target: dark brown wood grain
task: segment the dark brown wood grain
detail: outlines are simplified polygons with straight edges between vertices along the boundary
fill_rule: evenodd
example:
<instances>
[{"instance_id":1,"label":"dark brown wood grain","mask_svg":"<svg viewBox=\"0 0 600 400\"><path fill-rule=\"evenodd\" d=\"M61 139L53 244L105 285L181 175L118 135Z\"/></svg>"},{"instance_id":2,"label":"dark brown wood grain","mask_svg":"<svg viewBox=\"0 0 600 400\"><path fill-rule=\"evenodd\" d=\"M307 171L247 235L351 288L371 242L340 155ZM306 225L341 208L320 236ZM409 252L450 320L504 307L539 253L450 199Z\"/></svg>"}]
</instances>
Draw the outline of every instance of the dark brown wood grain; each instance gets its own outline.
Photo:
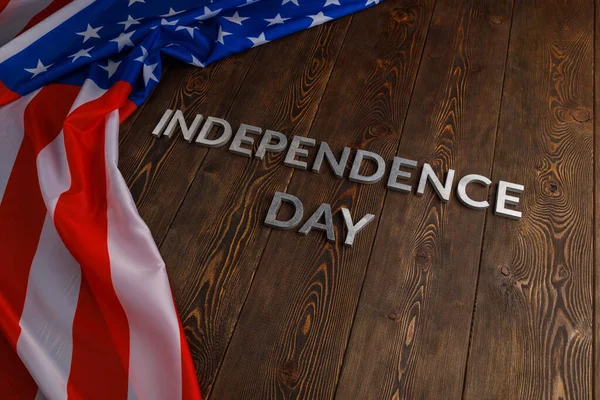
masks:
<instances>
[{"instance_id":1,"label":"dark brown wood grain","mask_svg":"<svg viewBox=\"0 0 600 400\"><path fill-rule=\"evenodd\" d=\"M460 204L453 192L451 202L445 204L429 189L423 197L389 191L387 195L349 345L336 397L340 399L363 398L392 399L450 399L461 398L483 231L486 212L469 209ZM457 179L471 172L490 177L512 9L511 1L450 1L438 0L398 152L399 156L429 163L441 178L450 168L455 170ZM472 196L486 199L488 192L480 188Z\"/></svg>"},{"instance_id":2,"label":"dark brown wood grain","mask_svg":"<svg viewBox=\"0 0 600 400\"><path fill-rule=\"evenodd\" d=\"M150 133L167 108L182 110L187 120L191 120L198 113L206 117L210 115L220 117L226 114L234 100L237 92L259 49L253 49L248 52L230 57L206 68L198 68L172 60L168 70L144 107L143 118L136 118L120 146L120 154L119 167L130 189L141 216L148 225L156 242L161 243L183 200L195 175L206 155L208 149L190 144L181 139L178 130L171 140L165 137L158 140Z\"/></svg>"},{"instance_id":3,"label":"dark brown wood grain","mask_svg":"<svg viewBox=\"0 0 600 400\"><path fill-rule=\"evenodd\" d=\"M512 399L582 399L592 397L593 367L593 187L593 67L594 3L586 0L568 2L528 0L516 2L514 13L493 171L494 180L500 179L524 184L525 191L521 196L522 219L517 221L489 216L486 226L472 341L467 372L465 397L469 399L493 398Z\"/></svg>"},{"instance_id":4,"label":"dark brown wood grain","mask_svg":"<svg viewBox=\"0 0 600 400\"><path fill-rule=\"evenodd\" d=\"M384 184L358 185L336 178L325 169L319 174L296 170L287 191L300 197L304 202L307 218L323 201L331 204L337 223L338 243L328 243L321 232L314 232L303 238L293 231L275 232L271 235L211 396L216 399L237 398L261 399L272 398L292 398L325 399L333 397L377 225L374 221L360 233L353 248L343 247L340 207L350 208L356 221L369 212L378 215L383 203ZM326 140L337 153L347 146L375 151L386 157L394 156L397 148L433 8L431 1L388 1L355 16L309 136L319 140ZM274 191L264 193L258 215L263 219Z\"/></svg>"},{"instance_id":5,"label":"dark brown wood grain","mask_svg":"<svg viewBox=\"0 0 600 400\"><path fill-rule=\"evenodd\" d=\"M593 69L600 64L600 0L520 0L490 0L385 0L371 9L224 59L204 69L167 59L161 81L148 100L121 127L120 166L142 216L150 228L166 262L173 293L190 347L204 399L289 398L316 399L561 399L600 398L600 292L594 288L600 273L600 162L600 125L593 120L600 110L594 91L600 94L600 75ZM196 113L228 119L235 130L240 122L328 142L337 155L344 146L359 149L375 151L389 161L396 155L432 164L439 176L449 168L456 169L455 184L464 174L475 173L526 185L521 200L522 220L516 221L493 215L495 189L472 188L473 198L490 197L490 210L477 212L460 205L453 188L451 200L443 205L429 187L424 196L387 191L384 182L365 186L334 177L326 165L319 174L283 166L283 154L269 154L261 161L187 143L180 137L155 139L150 133L166 108L182 108L189 122ZM273 231L262 223L275 190L296 194L305 204L305 220L323 201L332 205L338 243L328 243L321 231L302 236L293 231ZM341 207L349 208L355 221L368 212L377 216L358 236L353 248L345 247ZM418 169L410 181L415 187Z\"/></svg>"},{"instance_id":6,"label":"dark brown wood grain","mask_svg":"<svg viewBox=\"0 0 600 400\"><path fill-rule=\"evenodd\" d=\"M594 373L593 380L594 398L600 398L600 307L600 290L598 290L598 284L600 281L600 243L599 239L600 231L600 141L600 124L598 118L600 114L600 102L598 98L600 91L600 74L598 70L600 63L600 0L595 0L594 53L594 109L593 113L594 133L594 242L594 315L594 340L593 344L594 364Z\"/></svg>"},{"instance_id":7,"label":"dark brown wood grain","mask_svg":"<svg viewBox=\"0 0 600 400\"><path fill-rule=\"evenodd\" d=\"M161 248L172 281L173 290L193 356L204 397L208 397L254 275L270 231L262 223L262 214L274 192L286 188L293 170L282 165L283 152L276 156L268 155L262 162L233 154L222 148L210 150ZM307 135L315 116L350 22L349 17L263 46L228 114L223 116L236 128L242 122L268 129L276 130L288 135Z\"/></svg>"}]
</instances>

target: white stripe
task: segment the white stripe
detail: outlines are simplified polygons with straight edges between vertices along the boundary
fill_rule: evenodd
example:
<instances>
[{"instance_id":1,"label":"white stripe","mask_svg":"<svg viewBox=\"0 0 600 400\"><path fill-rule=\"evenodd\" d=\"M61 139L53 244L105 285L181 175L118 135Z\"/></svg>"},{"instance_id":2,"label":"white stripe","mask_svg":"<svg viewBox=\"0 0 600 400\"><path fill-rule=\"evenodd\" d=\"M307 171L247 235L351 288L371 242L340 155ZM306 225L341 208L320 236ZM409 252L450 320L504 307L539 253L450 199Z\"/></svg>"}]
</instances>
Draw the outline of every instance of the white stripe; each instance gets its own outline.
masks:
<instances>
[{"instance_id":1,"label":"white stripe","mask_svg":"<svg viewBox=\"0 0 600 400\"><path fill-rule=\"evenodd\" d=\"M72 353L72 325L77 304L81 279L80 267L67 250L56 231L51 216L47 215L42 231L38 247L32 263L28 281L26 297L19 325L22 329L17 342L17 352L43 393L51 399L67 399L67 384L70 370Z\"/></svg>"},{"instance_id":2,"label":"white stripe","mask_svg":"<svg viewBox=\"0 0 600 400\"><path fill-rule=\"evenodd\" d=\"M114 111L106 118L106 152L108 224L108 247L113 285L128 319L130 330L130 359L129 372L131 384L138 398L146 400L159 399L180 399L182 395L181 351L178 318L176 314L164 264L149 230L140 217L126 184L117 168L119 117L118 111Z\"/></svg>"},{"instance_id":3,"label":"white stripe","mask_svg":"<svg viewBox=\"0 0 600 400\"><path fill-rule=\"evenodd\" d=\"M69 189L71 182L64 141L64 134L62 130L59 135L47 146L39 153L37 160L38 178L43 198L47 209L50 215L54 215L54 211L59 197L61 194Z\"/></svg>"},{"instance_id":4,"label":"white stripe","mask_svg":"<svg viewBox=\"0 0 600 400\"><path fill-rule=\"evenodd\" d=\"M24 112L26 107L34 96L40 91L38 90L27 95L3 107L0 107L0 202L3 197L11 172L24 136Z\"/></svg>"},{"instance_id":5,"label":"white stripe","mask_svg":"<svg viewBox=\"0 0 600 400\"><path fill-rule=\"evenodd\" d=\"M0 63L8 59L23 50L62 23L97 0L75 0L50 16L35 26L4 45L3 47L0 47Z\"/></svg>"},{"instance_id":6,"label":"white stripe","mask_svg":"<svg viewBox=\"0 0 600 400\"><path fill-rule=\"evenodd\" d=\"M33 17L48 6L53 0L11 0L0 14L0 25L2 28L0 31L0 46L1 46L13 39L20 32L21 32Z\"/></svg>"}]
</instances>

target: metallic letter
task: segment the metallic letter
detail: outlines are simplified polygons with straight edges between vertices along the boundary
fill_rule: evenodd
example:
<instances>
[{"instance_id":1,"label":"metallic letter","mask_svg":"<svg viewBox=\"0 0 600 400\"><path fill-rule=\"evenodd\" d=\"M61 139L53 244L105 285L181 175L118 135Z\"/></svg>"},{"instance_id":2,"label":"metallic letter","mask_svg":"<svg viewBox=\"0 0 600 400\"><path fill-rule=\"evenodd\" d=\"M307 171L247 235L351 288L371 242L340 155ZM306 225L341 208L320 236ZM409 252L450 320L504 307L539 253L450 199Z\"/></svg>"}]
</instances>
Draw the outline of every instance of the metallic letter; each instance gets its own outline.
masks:
<instances>
[{"instance_id":1,"label":"metallic letter","mask_svg":"<svg viewBox=\"0 0 600 400\"><path fill-rule=\"evenodd\" d=\"M173 113L173 111L169 109L166 109L161 119L152 132L153 135L159 138L162 134L164 127L167 122L171 117Z\"/></svg>"},{"instance_id":2,"label":"metallic letter","mask_svg":"<svg viewBox=\"0 0 600 400\"><path fill-rule=\"evenodd\" d=\"M258 148L255 155L255 158L262 160L264 157L266 151L277 153L282 151L286 148L287 144L287 140L286 136L279 132L270 130L267 130L262 138ZM272 138L277 138L278 142L274 144L270 143Z\"/></svg>"},{"instance_id":3,"label":"metallic letter","mask_svg":"<svg viewBox=\"0 0 600 400\"><path fill-rule=\"evenodd\" d=\"M459 182L457 188L457 194L460 201L466 206L474 209L481 210L486 209L489 205L489 201L477 201L473 200L467 195L466 190L466 186L472 182L479 183L483 186L487 188L491 183L490 179L486 177L479 175L475 174L471 174L463 177Z\"/></svg>"},{"instance_id":4,"label":"metallic letter","mask_svg":"<svg viewBox=\"0 0 600 400\"><path fill-rule=\"evenodd\" d=\"M231 144L229 148L229 151L235 154L251 157L252 155L252 149L242 148L240 144L247 144L251 146L251 148L254 143L254 139L250 137L246 136L246 133L260 135L262 131L261 128L245 124L241 124L239 127L237 132L233 139Z\"/></svg>"},{"instance_id":5,"label":"metallic letter","mask_svg":"<svg viewBox=\"0 0 600 400\"><path fill-rule=\"evenodd\" d=\"M508 209L504 206L507 204L516 205L520 202L518 197L508 195L507 192L512 192L518 194L522 193L524 190L524 185L516 184L504 181L499 181L498 185L498 189L496 201L495 214L509 218L516 219L520 219L522 215L522 212L514 210Z\"/></svg>"},{"instance_id":6,"label":"metallic letter","mask_svg":"<svg viewBox=\"0 0 600 400\"><path fill-rule=\"evenodd\" d=\"M227 141L231 138L232 130L230 124L225 120L213 117L208 117L201 131L196 140L196 143L209 147L219 147L227 143ZM219 138L213 139L207 139L207 137L211 131L214 125L220 125L224 130L222 134Z\"/></svg>"},{"instance_id":7,"label":"metallic letter","mask_svg":"<svg viewBox=\"0 0 600 400\"><path fill-rule=\"evenodd\" d=\"M335 176L339 178L343 178L343 174L350 154L350 147L345 147L340 158L340 161L338 162L332 152L329 146L326 142L321 142L317 155L311 171L319 173L321 166L325 156Z\"/></svg>"},{"instance_id":8,"label":"metallic letter","mask_svg":"<svg viewBox=\"0 0 600 400\"><path fill-rule=\"evenodd\" d=\"M353 182L368 184L372 184L378 182L383 178L385 171L385 162L381 156L375 153L363 150L358 150L356 154L350 174L348 179ZM364 176L359 174L359 172L363 159L373 160L377 165L377 169L375 173L370 176Z\"/></svg>"},{"instance_id":9,"label":"metallic letter","mask_svg":"<svg viewBox=\"0 0 600 400\"><path fill-rule=\"evenodd\" d=\"M424 163L422 172L417 190L418 195L424 195L425 186L428 179L433 186L434 190L443 202L447 202L450 198L450 194L455 171L453 169L449 169L447 175L446 181L443 187L429 163Z\"/></svg>"},{"instance_id":10,"label":"metallic letter","mask_svg":"<svg viewBox=\"0 0 600 400\"><path fill-rule=\"evenodd\" d=\"M308 150L299 148L301 145L305 145L311 147L315 146L317 140L300 136L294 136L291 143L290 147L284 161L284 165L301 169L306 170L307 168L307 162L301 161L295 159L296 155L302 156L304 157L308 156Z\"/></svg>"},{"instance_id":11,"label":"metallic letter","mask_svg":"<svg viewBox=\"0 0 600 400\"><path fill-rule=\"evenodd\" d=\"M176 110L174 115L169 124L165 130L164 135L171 138L176 128L178 122L182 133L182 135L187 142L191 143L203 119L203 115L197 114L190 128L188 129L183 113L179 110Z\"/></svg>"},{"instance_id":12,"label":"metallic letter","mask_svg":"<svg viewBox=\"0 0 600 400\"><path fill-rule=\"evenodd\" d=\"M347 208L342 207L341 209L345 222L348 231L346 237L345 241L345 245L352 247L355 239L356 234L362 230L367 224L373 220L375 216L372 214L367 214L354 226L352 219L350 212Z\"/></svg>"},{"instance_id":13,"label":"metallic letter","mask_svg":"<svg viewBox=\"0 0 600 400\"><path fill-rule=\"evenodd\" d=\"M388 180L387 187L392 190L403 192L410 192L412 188L410 185L398 183L398 177L405 179L411 178L411 173L405 171L401 171L402 166L406 166L412 168L417 167L417 161L406 159L399 157L394 157L394 158L390 173Z\"/></svg>"},{"instance_id":14,"label":"metallic letter","mask_svg":"<svg viewBox=\"0 0 600 400\"><path fill-rule=\"evenodd\" d=\"M333 227L332 214L331 209L329 204L323 203L313 214L300 229L299 233L306 235L313 229L324 231L326 232L328 241L335 242L335 235ZM326 219L324 224L318 222L321 218L322 215Z\"/></svg>"},{"instance_id":15,"label":"metallic letter","mask_svg":"<svg viewBox=\"0 0 600 400\"><path fill-rule=\"evenodd\" d=\"M286 230L296 227L301 221L303 214L303 205L299 198L292 195L280 192L276 192L268 211L265 221L264 220L265 225L275 228ZM281 206L282 201L286 201L294 206L295 210L293 217L287 221L280 221L276 219L278 213Z\"/></svg>"}]
</instances>

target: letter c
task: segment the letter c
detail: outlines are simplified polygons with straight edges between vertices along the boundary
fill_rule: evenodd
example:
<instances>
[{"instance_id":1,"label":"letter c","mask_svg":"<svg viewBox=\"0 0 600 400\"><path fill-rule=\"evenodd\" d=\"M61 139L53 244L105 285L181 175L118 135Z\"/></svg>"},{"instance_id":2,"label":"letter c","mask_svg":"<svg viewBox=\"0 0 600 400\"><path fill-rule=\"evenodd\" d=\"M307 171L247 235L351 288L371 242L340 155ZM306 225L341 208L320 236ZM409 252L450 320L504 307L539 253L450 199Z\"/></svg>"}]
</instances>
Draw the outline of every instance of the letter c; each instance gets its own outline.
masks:
<instances>
[{"instance_id":1,"label":"letter c","mask_svg":"<svg viewBox=\"0 0 600 400\"><path fill-rule=\"evenodd\" d=\"M478 183L487 188L491 185L491 181L486 177L479 175L475 174L471 174L465 176L459 181L457 189L457 194L460 201L466 206L475 209L480 210L485 209L490 206L488 201L476 201L472 199L467 195L466 190L467 185L473 182Z\"/></svg>"}]
</instances>

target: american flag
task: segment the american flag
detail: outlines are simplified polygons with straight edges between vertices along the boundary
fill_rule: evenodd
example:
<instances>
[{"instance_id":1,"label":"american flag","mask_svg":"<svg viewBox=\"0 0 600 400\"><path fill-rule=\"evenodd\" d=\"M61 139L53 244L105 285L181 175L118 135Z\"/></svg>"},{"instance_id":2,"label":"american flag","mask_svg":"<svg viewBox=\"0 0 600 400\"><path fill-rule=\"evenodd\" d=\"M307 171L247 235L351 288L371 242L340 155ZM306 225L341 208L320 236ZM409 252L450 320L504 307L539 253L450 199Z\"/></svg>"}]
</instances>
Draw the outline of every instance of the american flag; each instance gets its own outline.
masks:
<instances>
[{"instance_id":1,"label":"american flag","mask_svg":"<svg viewBox=\"0 0 600 400\"><path fill-rule=\"evenodd\" d=\"M159 80L165 55L201 67L227 56L374 5L380 0L221 0L212 2L184 0L0 0L0 97L0 332L0 390L2 398L72 399L196 399L200 397L195 371L171 294L164 264L147 226L142 221L117 166L119 124L142 103Z\"/></svg>"}]
</instances>

